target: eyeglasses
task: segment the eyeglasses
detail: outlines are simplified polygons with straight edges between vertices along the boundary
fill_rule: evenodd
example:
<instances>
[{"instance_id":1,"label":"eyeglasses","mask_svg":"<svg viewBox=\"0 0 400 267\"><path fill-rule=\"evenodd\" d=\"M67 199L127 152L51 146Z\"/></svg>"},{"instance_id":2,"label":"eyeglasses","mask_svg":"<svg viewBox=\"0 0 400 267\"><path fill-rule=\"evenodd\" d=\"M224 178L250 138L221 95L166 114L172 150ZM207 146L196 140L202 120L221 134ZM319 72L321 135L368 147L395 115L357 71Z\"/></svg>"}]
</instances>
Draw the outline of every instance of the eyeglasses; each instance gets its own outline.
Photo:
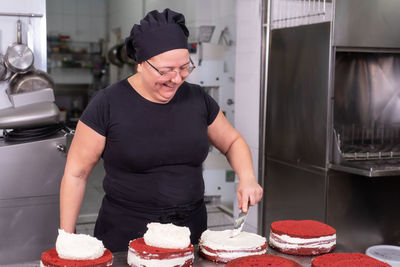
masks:
<instances>
[{"instance_id":1,"label":"eyeglasses","mask_svg":"<svg viewBox=\"0 0 400 267\"><path fill-rule=\"evenodd\" d=\"M190 57L190 63L186 64L184 67L180 67L178 71L174 70L160 70L158 69L149 62L146 59L145 62L149 65L163 77L161 78L174 78L179 73L180 76L184 78L186 78L195 68L196 67Z\"/></svg>"}]
</instances>

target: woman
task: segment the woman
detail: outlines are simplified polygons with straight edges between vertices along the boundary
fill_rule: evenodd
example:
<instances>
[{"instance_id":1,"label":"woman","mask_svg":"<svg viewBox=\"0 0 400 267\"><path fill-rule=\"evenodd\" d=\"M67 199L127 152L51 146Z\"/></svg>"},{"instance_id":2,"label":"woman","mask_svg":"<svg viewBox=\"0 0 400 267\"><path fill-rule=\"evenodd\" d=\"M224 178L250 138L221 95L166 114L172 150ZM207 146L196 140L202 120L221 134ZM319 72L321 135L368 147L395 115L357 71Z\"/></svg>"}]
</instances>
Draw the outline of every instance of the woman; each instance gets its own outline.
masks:
<instances>
[{"instance_id":1,"label":"woman","mask_svg":"<svg viewBox=\"0 0 400 267\"><path fill-rule=\"evenodd\" d=\"M130 239L142 237L149 222L172 223L190 228L192 244L196 244L201 234L207 227L207 216L204 201L204 184L202 176L202 164L208 153L209 141L224 154L239 177L237 193L240 208L247 213L248 204L255 205L262 197L262 189L255 180L249 148L243 138L229 123L219 109L217 103L198 86L183 81L195 69L187 48L188 33L183 15L167 9L161 13L152 10L138 25L134 25L126 42L128 55L138 62L137 73L98 92L86 109L79 122L69 152L60 192L60 228L68 232L74 231L85 190L86 181L92 169L102 156L106 173L103 185L106 193L96 223L94 235L103 241L104 245L113 252L126 250Z\"/></svg>"}]
</instances>

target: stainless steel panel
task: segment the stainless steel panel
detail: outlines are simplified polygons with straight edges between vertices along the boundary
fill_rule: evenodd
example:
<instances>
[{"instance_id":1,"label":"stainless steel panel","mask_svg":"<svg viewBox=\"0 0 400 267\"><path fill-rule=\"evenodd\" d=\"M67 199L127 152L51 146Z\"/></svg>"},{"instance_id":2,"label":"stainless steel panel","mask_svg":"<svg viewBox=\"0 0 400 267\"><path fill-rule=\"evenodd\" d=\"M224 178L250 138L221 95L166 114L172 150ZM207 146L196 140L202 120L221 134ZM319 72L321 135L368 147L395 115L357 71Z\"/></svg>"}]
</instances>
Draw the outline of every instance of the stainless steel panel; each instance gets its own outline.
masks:
<instances>
[{"instance_id":1,"label":"stainless steel panel","mask_svg":"<svg viewBox=\"0 0 400 267\"><path fill-rule=\"evenodd\" d=\"M341 134L342 138L347 138L343 142L362 142L368 145L383 143L397 138L400 142L400 132L398 128L396 132L390 132L394 126L399 127L400 123L400 81L399 77L400 71L400 54L380 53L353 53L340 52L336 53L334 93L334 113L335 129ZM379 127L378 131L370 131L375 129Z\"/></svg>"},{"instance_id":2,"label":"stainless steel panel","mask_svg":"<svg viewBox=\"0 0 400 267\"><path fill-rule=\"evenodd\" d=\"M284 29L273 30L271 36L271 49L268 72L267 118L266 117L267 137L266 147L268 156L274 158L291 162L298 162L322 168L327 168L327 126L330 46L329 42L330 32L330 22Z\"/></svg>"},{"instance_id":3,"label":"stainless steel panel","mask_svg":"<svg viewBox=\"0 0 400 267\"><path fill-rule=\"evenodd\" d=\"M35 197L5 200L0 200L0 264L20 263L27 261L36 260L40 258L42 252L53 247L58 233L57 231L59 223L59 195L53 196Z\"/></svg>"},{"instance_id":4,"label":"stainless steel panel","mask_svg":"<svg viewBox=\"0 0 400 267\"><path fill-rule=\"evenodd\" d=\"M396 0L336 0L334 24L334 45L347 47L368 48L374 47L381 48L400 48L400 36L398 28L400 24L400 18L399 14L400 6L400 1Z\"/></svg>"},{"instance_id":5,"label":"stainless steel panel","mask_svg":"<svg viewBox=\"0 0 400 267\"><path fill-rule=\"evenodd\" d=\"M400 174L400 111L400 82L398 78L400 71L400 54L386 53L374 53L336 52L334 88L334 123L333 164L330 168L368 176L387 176Z\"/></svg>"},{"instance_id":6,"label":"stainless steel panel","mask_svg":"<svg viewBox=\"0 0 400 267\"><path fill-rule=\"evenodd\" d=\"M262 235L268 236L271 222L278 220L299 219L312 219L320 221L325 221L326 193L326 172L318 172L269 159L267 159L266 166L266 172L263 202Z\"/></svg>"},{"instance_id":7,"label":"stainless steel panel","mask_svg":"<svg viewBox=\"0 0 400 267\"><path fill-rule=\"evenodd\" d=\"M42 102L23 106L13 107L6 109L0 111L0 129L6 129L36 127L50 124L54 124L59 122L59 110L57 106L52 102Z\"/></svg>"},{"instance_id":8,"label":"stainless steel panel","mask_svg":"<svg viewBox=\"0 0 400 267\"><path fill-rule=\"evenodd\" d=\"M52 138L29 142L6 142L0 139L0 185L0 199L6 199L59 194L60 182L63 174L66 158L66 153L57 149L57 145L66 145L66 137L61 135L57 135Z\"/></svg>"},{"instance_id":9,"label":"stainless steel panel","mask_svg":"<svg viewBox=\"0 0 400 267\"><path fill-rule=\"evenodd\" d=\"M395 164L385 161L379 161L373 160L375 161L361 162L347 162L339 164L330 164L329 167L331 169L364 176L371 177L394 176L400 176L400 166L399 161Z\"/></svg>"},{"instance_id":10,"label":"stainless steel panel","mask_svg":"<svg viewBox=\"0 0 400 267\"><path fill-rule=\"evenodd\" d=\"M394 177L366 178L358 175L341 172L329 171L328 176L329 181L327 213L327 222L337 230L337 242L345 245L352 251L364 253L367 247L378 244L385 244L400 245L400 233L399 229L400 221L399 205L400 201L400 177Z\"/></svg>"}]
</instances>

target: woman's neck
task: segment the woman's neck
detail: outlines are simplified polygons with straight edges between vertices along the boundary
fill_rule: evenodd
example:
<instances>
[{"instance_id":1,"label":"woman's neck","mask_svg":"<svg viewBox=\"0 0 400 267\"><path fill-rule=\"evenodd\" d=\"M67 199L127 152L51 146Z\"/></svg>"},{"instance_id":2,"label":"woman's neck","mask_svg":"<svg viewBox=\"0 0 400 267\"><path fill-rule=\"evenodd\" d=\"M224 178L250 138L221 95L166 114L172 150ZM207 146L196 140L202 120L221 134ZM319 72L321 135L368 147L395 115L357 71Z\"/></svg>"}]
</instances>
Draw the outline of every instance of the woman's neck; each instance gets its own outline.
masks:
<instances>
[{"instance_id":1,"label":"woman's neck","mask_svg":"<svg viewBox=\"0 0 400 267\"><path fill-rule=\"evenodd\" d=\"M144 87L139 73L136 73L128 78L128 82L129 82L133 90L134 90L140 95L144 98L152 102L154 102L153 98L152 98Z\"/></svg>"}]
</instances>

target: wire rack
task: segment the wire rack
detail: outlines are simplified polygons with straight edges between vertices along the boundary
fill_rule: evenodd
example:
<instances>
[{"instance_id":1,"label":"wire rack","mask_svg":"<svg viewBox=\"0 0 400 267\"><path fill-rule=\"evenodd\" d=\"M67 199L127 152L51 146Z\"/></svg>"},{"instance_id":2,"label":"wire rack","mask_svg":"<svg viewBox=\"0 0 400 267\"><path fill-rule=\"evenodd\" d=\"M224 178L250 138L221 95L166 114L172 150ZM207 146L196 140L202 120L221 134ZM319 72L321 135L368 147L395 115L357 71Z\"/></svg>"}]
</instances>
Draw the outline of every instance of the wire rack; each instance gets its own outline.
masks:
<instances>
[{"instance_id":1,"label":"wire rack","mask_svg":"<svg viewBox=\"0 0 400 267\"><path fill-rule=\"evenodd\" d=\"M310 24L314 24L319 23L332 21L332 12L333 8L332 0L271 0L271 29L287 28Z\"/></svg>"}]
</instances>

